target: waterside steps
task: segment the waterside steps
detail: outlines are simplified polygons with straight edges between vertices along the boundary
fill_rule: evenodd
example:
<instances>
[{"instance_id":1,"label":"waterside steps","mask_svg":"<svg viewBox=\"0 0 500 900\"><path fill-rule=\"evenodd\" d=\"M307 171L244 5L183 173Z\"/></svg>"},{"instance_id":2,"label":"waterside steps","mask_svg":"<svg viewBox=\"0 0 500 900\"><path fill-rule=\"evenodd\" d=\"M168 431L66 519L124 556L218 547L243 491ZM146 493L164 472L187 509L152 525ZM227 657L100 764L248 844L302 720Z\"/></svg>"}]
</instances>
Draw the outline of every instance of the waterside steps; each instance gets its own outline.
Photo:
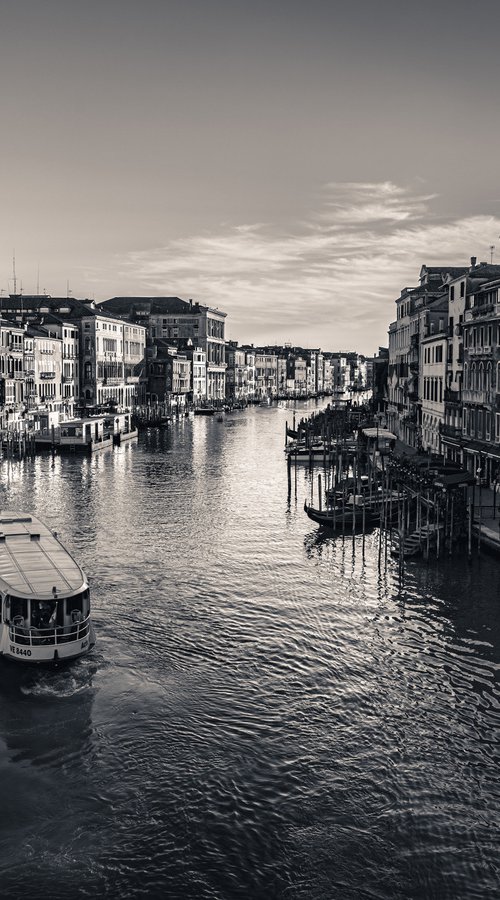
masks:
<instances>
[{"instance_id":1,"label":"waterside steps","mask_svg":"<svg viewBox=\"0 0 500 900\"><path fill-rule=\"evenodd\" d=\"M443 526L432 523L422 526L416 530L403 535L397 530L393 531L391 546L391 554L398 557L402 554L404 558L418 555L426 552L427 547L433 547L436 545L439 532L442 537L444 533Z\"/></svg>"}]
</instances>

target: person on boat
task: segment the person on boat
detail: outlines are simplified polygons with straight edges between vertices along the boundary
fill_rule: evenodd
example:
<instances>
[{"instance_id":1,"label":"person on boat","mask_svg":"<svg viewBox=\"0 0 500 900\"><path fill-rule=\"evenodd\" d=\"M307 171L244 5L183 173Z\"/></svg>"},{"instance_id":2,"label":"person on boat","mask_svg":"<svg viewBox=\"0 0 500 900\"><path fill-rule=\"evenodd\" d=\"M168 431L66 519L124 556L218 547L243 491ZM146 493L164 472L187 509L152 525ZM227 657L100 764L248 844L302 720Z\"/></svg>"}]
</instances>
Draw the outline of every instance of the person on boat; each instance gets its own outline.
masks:
<instances>
[{"instance_id":1,"label":"person on boat","mask_svg":"<svg viewBox=\"0 0 500 900\"><path fill-rule=\"evenodd\" d=\"M50 628L54 623L56 605L46 601L39 601L38 606L34 611L32 618L34 627L41 629Z\"/></svg>"}]
</instances>

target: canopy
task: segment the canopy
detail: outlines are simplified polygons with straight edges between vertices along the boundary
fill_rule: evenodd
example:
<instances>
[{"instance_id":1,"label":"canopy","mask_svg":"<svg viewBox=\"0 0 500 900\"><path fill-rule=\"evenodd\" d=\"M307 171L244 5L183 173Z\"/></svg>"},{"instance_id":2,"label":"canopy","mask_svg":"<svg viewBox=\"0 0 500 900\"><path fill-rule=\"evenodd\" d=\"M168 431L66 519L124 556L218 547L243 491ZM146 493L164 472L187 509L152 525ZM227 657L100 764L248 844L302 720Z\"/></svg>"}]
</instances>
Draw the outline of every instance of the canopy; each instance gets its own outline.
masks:
<instances>
[{"instance_id":1,"label":"canopy","mask_svg":"<svg viewBox=\"0 0 500 900\"><path fill-rule=\"evenodd\" d=\"M370 427L368 428L363 428L362 431L365 436L369 438L375 438L389 440L396 440L398 437L388 430L383 428Z\"/></svg>"}]
</instances>

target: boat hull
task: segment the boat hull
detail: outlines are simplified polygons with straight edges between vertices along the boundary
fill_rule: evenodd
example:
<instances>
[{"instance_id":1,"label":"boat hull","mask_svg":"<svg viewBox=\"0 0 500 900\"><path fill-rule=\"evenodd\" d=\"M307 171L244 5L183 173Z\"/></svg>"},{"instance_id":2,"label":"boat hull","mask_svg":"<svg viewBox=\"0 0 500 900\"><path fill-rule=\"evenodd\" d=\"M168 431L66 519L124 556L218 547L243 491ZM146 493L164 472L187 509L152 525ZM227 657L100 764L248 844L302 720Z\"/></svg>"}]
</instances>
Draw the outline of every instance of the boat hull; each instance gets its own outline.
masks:
<instances>
[{"instance_id":1,"label":"boat hull","mask_svg":"<svg viewBox=\"0 0 500 900\"><path fill-rule=\"evenodd\" d=\"M321 527L335 532L356 529L375 527L382 521L386 523L392 523L398 516L398 499L396 495L391 506L388 498L383 502L360 504L339 504L334 508L320 509L304 504L304 509L309 518Z\"/></svg>"},{"instance_id":2,"label":"boat hull","mask_svg":"<svg viewBox=\"0 0 500 900\"><path fill-rule=\"evenodd\" d=\"M353 522L356 529L363 527L363 520L365 524L365 528L372 527L380 522L380 510L375 510L366 508L363 519L363 511L361 507L357 507L345 509L341 507L335 510L320 510L305 504L304 509L309 518L321 527L333 531L345 531L353 528Z\"/></svg>"}]
</instances>

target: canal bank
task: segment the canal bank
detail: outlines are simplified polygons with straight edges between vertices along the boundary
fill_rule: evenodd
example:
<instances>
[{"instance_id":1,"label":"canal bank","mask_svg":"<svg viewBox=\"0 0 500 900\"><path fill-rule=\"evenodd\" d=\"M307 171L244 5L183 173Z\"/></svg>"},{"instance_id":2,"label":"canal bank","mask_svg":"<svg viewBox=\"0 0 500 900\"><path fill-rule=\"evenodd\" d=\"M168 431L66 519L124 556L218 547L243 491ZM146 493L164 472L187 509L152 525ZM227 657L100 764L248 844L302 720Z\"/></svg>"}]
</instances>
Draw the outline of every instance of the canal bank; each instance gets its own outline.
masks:
<instances>
[{"instance_id":1,"label":"canal bank","mask_svg":"<svg viewBox=\"0 0 500 900\"><path fill-rule=\"evenodd\" d=\"M473 551L477 553L482 547L500 555L500 494L488 485L477 484L469 488L469 496L473 512L473 522L472 527L475 540ZM394 454L400 458L409 458L417 456L416 450L398 439L395 443Z\"/></svg>"}]
</instances>

